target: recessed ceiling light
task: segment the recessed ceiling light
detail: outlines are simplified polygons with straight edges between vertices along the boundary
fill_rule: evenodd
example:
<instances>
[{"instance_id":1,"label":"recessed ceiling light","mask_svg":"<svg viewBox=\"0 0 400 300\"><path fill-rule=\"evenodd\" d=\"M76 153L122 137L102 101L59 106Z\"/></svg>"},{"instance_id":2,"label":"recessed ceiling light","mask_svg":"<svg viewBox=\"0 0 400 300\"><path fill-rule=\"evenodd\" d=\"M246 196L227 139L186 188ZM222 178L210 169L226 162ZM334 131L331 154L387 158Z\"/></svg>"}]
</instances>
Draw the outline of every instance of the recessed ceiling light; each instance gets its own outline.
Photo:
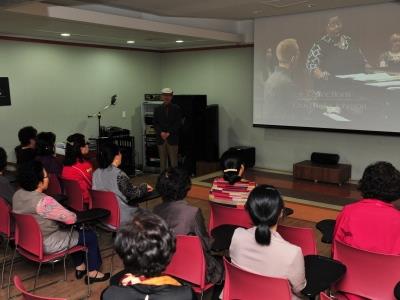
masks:
<instances>
[{"instance_id":1,"label":"recessed ceiling light","mask_svg":"<svg viewBox=\"0 0 400 300\"><path fill-rule=\"evenodd\" d=\"M60 35L64 37L69 37L72 35L69 33L61 33Z\"/></svg>"},{"instance_id":2,"label":"recessed ceiling light","mask_svg":"<svg viewBox=\"0 0 400 300\"><path fill-rule=\"evenodd\" d=\"M185 41L181 40L176 40L176 43L183 43Z\"/></svg>"},{"instance_id":3,"label":"recessed ceiling light","mask_svg":"<svg viewBox=\"0 0 400 300\"><path fill-rule=\"evenodd\" d=\"M133 40L129 40L128 39L127 44L133 44L136 42Z\"/></svg>"}]
</instances>

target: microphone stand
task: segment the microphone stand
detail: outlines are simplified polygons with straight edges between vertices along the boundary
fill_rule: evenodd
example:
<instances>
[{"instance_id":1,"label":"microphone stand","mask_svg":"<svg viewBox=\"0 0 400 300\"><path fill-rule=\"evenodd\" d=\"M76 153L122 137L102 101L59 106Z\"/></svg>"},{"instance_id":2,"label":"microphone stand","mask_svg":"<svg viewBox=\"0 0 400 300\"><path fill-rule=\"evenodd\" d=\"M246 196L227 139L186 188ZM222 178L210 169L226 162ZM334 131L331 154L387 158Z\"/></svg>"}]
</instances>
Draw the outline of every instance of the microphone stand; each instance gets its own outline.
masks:
<instances>
[{"instance_id":1,"label":"microphone stand","mask_svg":"<svg viewBox=\"0 0 400 300\"><path fill-rule=\"evenodd\" d=\"M111 98L111 103L108 105L107 105L102 109L98 112L91 115L88 115L88 118L92 118L96 116L97 116L98 122L98 136L100 139L101 135L101 122L102 112L107 110L112 106L116 105L117 97L117 95L113 95Z\"/></svg>"}]
</instances>

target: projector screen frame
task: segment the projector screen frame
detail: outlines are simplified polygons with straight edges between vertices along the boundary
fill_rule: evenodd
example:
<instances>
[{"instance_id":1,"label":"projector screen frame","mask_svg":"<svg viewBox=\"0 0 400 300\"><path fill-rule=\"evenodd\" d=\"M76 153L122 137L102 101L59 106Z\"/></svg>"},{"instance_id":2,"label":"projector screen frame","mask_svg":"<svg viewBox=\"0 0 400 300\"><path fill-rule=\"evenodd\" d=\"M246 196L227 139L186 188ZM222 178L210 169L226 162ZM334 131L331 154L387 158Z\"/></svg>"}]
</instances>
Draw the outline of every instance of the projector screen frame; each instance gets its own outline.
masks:
<instances>
[{"instance_id":1,"label":"projector screen frame","mask_svg":"<svg viewBox=\"0 0 400 300\"><path fill-rule=\"evenodd\" d=\"M367 135L386 136L400 136L400 132L377 131L364 130L342 129L341 129L314 127L293 126L277 125L254 124L253 125L254 129L255 128L260 128L277 129L290 130L303 131L326 132L336 133L357 134Z\"/></svg>"}]
</instances>

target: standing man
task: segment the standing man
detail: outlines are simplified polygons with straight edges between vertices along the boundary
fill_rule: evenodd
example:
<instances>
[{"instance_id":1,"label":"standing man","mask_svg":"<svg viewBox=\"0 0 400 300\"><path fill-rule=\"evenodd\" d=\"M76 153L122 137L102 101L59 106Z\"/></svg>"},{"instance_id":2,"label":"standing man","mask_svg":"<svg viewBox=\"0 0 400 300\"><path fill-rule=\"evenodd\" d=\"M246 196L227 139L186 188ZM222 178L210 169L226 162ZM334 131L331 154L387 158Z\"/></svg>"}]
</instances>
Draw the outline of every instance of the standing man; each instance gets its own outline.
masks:
<instances>
[{"instance_id":1,"label":"standing man","mask_svg":"<svg viewBox=\"0 0 400 300\"><path fill-rule=\"evenodd\" d=\"M154 112L154 118L153 123L157 136L157 141L160 158L160 166L161 172L167 169L169 156L170 167L176 167L178 164L178 153L179 133L179 129L181 125L182 114L179 106L172 103L173 91L171 88L164 88L161 92L161 96L164 103L156 108Z\"/></svg>"}]
</instances>

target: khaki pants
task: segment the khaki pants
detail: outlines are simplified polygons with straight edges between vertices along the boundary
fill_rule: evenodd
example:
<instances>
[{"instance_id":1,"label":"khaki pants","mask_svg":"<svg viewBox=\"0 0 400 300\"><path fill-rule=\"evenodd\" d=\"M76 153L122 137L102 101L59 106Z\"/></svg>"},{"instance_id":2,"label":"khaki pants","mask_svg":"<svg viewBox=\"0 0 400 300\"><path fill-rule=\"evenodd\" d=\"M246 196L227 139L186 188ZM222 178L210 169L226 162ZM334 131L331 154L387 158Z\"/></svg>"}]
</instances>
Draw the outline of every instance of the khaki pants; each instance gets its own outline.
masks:
<instances>
[{"instance_id":1,"label":"khaki pants","mask_svg":"<svg viewBox=\"0 0 400 300\"><path fill-rule=\"evenodd\" d=\"M169 166L174 167L178 166L178 145L171 145L166 142L165 141L163 145L158 145L159 154L160 158L160 171L162 172L167 169L168 163L168 156L169 158L169 162L170 162Z\"/></svg>"}]
</instances>

